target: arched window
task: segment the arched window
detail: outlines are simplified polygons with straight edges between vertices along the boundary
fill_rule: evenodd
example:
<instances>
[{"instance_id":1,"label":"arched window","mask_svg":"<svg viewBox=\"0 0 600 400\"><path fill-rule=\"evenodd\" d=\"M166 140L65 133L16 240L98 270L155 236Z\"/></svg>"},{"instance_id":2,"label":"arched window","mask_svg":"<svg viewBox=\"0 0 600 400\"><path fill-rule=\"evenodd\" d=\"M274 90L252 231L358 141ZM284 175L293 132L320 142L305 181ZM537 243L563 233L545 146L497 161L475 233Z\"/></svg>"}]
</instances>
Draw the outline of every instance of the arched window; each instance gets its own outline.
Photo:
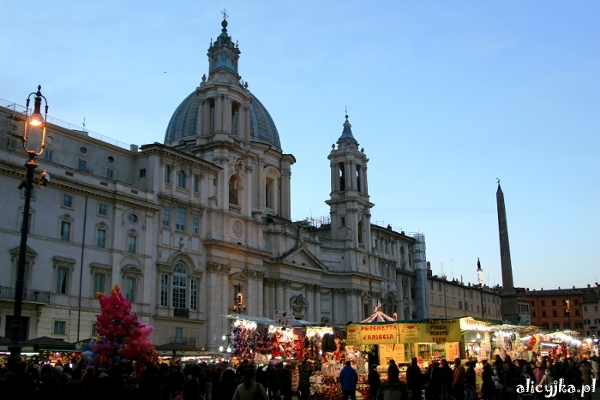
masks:
<instances>
[{"instance_id":1,"label":"arched window","mask_svg":"<svg viewBox=\"0 0 600 400\"><path fill-rule=\"evenodd\" d=\"M239 104L237 103L233 103L231 108L232 114L232 123L231 132L232 136L238 136L239 114Z\"/></svg>"},{"instance_id":2,"label":"arched window","mask_svg":"<svg viewBox=\"0 0 600 400\"><path fill-rule=\"evenodd\" d=\"M239 205L238 199L239 183L236 177L237 176L232 176L229 181L229 204L238 205Z\"/></svg>"},{"instance_id":3,"label":"arched window","mask_svg":"<svg viewBox=\"0 0 600 400\"><path fill-rule=\"evenodd\" d=\"M344 163L340 163L338 164L339 182L340 187L339 190L341 191L345 191L345 170Z\"/></svg>"},{"instance_id":4,"label":"arched window","mask_svg":"<svg viewBox=\"0 0 600 400\"><path fill-rule=\"evenodd\" d=\"M186 173L182 170L180 170L178 174L178 186L182 188L186 188L186 184L187 178Z\"/></svg>"},{"instance_id":5,"label":"arched window","mask_svg":"<svg viewBox=\"0 0 600 400\"><path fill-rule=\"evenodd\" d=\"M181 263L176 263L173 272L173 300L172 304L175 309L186 309L186 298L187 278L187 274L185 266Z\"/></svg>"},{"instance_id":6,"label":"arched window","mask_svg":"<svg viewBox=\"0 0 600 400\"><path fill-rule=\"evenodd\" d=\"M362 192L361 187L361 167L362 166L358 165L356 167L356 177L357 189L359 193Z\"/></svg>"}]
</instances>

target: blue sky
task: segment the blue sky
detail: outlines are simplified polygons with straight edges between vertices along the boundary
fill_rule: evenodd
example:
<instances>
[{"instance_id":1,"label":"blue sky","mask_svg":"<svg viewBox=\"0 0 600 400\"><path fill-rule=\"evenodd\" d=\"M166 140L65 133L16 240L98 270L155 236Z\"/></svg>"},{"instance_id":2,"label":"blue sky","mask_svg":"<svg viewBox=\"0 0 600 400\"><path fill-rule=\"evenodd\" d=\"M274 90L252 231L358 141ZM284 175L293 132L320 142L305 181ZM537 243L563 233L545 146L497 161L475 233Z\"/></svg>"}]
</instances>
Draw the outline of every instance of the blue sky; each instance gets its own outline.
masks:
<instances>
[{"instance_id":1,"label":"blue sky","mask_svg":"<svg viewBox=\"0 0 600 400\"><path fill-rule=\"evenodd\" d=\"M143 144L162 140L173 110L197 86L208 67L206 54L210 41L220 33L221 11L227 8L230 35L239 42L241 53L239 71L251 90L269 110L278 128L283 149L298 159L292 170L292 207L294 219L327 216L330 172L327 154L341 133L346 106L354 135L370 159L368 175L373 221L400 230L425 233L428 259L434 271L475 283L476 257L480 257L487 284L501 284L499 244L495 196L496 178L500 178L506 201L515 286L540 289L594 284L600 273L600 30L598 1L487 1L332 1L328 2L234 1L59 1L30 3L29 7L14 1L3 5L3 37L0 41L0 98L21 104L39 83L50 104L50 116L81 126L84 117L89 130L126 143Z\"/></svg>"}]
</instances>

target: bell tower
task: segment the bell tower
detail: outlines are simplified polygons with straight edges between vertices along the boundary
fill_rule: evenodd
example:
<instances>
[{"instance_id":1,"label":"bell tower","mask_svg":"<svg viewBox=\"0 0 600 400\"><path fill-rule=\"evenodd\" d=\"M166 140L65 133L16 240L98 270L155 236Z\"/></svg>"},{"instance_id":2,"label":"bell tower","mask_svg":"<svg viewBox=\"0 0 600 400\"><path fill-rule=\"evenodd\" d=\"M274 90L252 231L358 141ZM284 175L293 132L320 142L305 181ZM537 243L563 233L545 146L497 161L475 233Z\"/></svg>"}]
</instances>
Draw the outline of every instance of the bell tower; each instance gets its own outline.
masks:
<instances>
[{"instance_id":1,"label":"bell tower","mask_svg":"<svg viewBox=\"0 0 600 400\"><path fill-rule=\"evenodd\" d=\"M346 240L346 248L358 248L367 252L371 252L370 215L370 210L374 205L369 201L367 171L367 164L369 160L353 136L350 123L346 114L342 134L337 141L337 148L334 144L328 157L330 161L331 175L331 187L330 198L325 202L330 206L331 226L331 239Z\"/></svg>"}]
</instances>

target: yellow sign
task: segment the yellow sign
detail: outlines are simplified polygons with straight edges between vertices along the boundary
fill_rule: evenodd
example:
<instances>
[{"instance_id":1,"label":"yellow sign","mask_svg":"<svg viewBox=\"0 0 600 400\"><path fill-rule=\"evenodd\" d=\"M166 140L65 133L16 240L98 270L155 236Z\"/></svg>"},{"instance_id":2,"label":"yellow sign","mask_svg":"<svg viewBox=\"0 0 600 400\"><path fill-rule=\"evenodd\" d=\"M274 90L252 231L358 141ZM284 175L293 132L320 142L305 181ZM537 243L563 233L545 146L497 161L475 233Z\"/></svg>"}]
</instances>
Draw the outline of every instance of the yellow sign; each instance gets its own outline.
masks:
<instances>
[{"instance_id":1,"label":"yellow sign","mask_svg":"<svg viewBox=\"0 0 600 400\"><path fill-rule=\"evenodd\" d=\"M461 327L458 319L453 319L441 320L431 319L424 322L405 322L397 324L350 324L347 329L347 345L354 345L386 344L407 343L434 343L457 342L461 341Z\"/></svg>"},{"instance_id":2,"label":"yellow sign","mask_svg":"<svg viewBox=\"0 0 600 400\"><path fill-rule=\"evenodd\" d=\"M461 339L461 333L459 320L455 319L450 320L430 320L423 324L426 328L421 329L420 342L440 343L451 342L459 342Z\"/></svg>"},{"instance_id":3,"label":"yellow sign","mask_svg":"<svg viewBox=\"0 0 600 400\"><path fill-rule=\"evenodd\" d=\"M480 321L475 319L471 317L464 317L460 319L460 330L479 331L492 331L489 323L484 321Z\"/></svg>"},{"instance_id":4,"label":"yellow sign","mask_svg":"<svg viewBox=\"0 0 600 400\"><path fill-rule=\"evenodd\" d=\"M347 329L347 334L346 343L350 345L388 344L394 344L398 342L398 324L370 324L366 325L350 324Z\"/></svg>"}]
</instances>

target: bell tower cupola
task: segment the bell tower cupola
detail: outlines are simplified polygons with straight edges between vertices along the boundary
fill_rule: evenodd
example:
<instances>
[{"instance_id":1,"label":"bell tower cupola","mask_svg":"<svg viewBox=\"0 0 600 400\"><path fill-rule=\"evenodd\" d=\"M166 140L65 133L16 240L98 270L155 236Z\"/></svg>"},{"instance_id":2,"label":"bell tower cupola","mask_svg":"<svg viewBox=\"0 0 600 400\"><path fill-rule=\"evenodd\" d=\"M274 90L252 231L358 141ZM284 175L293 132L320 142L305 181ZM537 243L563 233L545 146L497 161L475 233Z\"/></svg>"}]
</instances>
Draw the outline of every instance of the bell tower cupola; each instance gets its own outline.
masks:
<instances>
[{"instance_id":1,"label":"bell tower cupola","mask_svg":"<svg viewBox=\"0 0 600 400\"><path fill-rule=\"evenodd\" d=\"M374 205L369 201L367 171L368 158L361 147L359 151L359 144L352 134L351 125L348 118L346 114L342 134L333 146L329 155L331 174L331 187L330 198L325 202L330 206L331 226L331 239L345 239L347 247L360 248L370 252L370 210Z\"/></svg>"},{"instance_id":2,"label":"bell tower cupola","mask_svg":"<svg viewBox=\"0 0 600 400\"><path fill-rule=\"evenodd\" d=\"M240 79L238 72L238 63L240 51L236 42L235 45L227 32L227 15L224 10L223 17L221 33L213 43L212 40L208 50L209 66L209 80L213 77L216 72L225 72L234 75L233 77L236 81Z\"/></svg>"}]
</instances>

